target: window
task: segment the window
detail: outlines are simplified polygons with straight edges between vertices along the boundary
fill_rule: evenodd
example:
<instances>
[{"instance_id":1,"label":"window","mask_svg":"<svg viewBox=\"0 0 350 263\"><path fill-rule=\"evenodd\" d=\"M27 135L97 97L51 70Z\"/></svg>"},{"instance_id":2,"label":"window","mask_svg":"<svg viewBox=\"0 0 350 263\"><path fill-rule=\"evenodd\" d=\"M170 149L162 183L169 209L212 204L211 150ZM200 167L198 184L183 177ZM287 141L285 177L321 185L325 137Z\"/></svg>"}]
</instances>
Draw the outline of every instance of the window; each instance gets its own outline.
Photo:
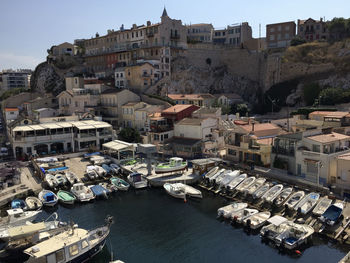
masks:
<instances>
[{"instance_id":1,"label":"window","mask_svg":"<svg viewBox=\"0 0 350 263\"><path fill-rule=\"evenodd\" d=\"M286 27L285 25L285 30L288 31L290 27L289 26L288 24Z\"/></svg>"},{"instance_id":2,"label":"window","mask_svg":"<svg viewBox=\"0 0 350 263\"><path fill-rule=\"evenodd\" d=\"M270 28L270 33L272 33L276 30L274 28Z\"/></svg>"},{"instance_id":3,"label":"window","mask_svg":"<svg viewBox=\"0 0 350 263\"><path fill-rule=\"evenodd\" d=\"M282 28L280 24L278 27L278 31L281 31Z\"/></svg>"},{"instance_id":4,"label":"window","mask_svg":"<svg viewBox=\"0 0 350 263\"><path fill-rule=\"evenodd\" d=\"M76 244L72 245L69 247L69 252L70 256L74 256L78 254L79 252L78 245Z\"/></svg>"},{"instance_id":5,"label":"window","mask_svg":"<svg viewBox=\"0 0 350 263\"><path fill-rule=\"evenodd\" d=\"M312 145L312 151L315 152L320 152L320 145Z\"/></svg>"},{"instance_id":6,"label":"window","mask_svg":"<svg viewBox=\"0 0 350 263\"><path fill-rule=\"evenodd\" d=\"M117 72L116 77L119 78L119 73L118 74Z\"/></svg>"},{"instance_id":7,"label":"window","mask_svg":"<svg viewBox=\"0 0 350 263\"><path fill-rule=\"evenodd\" d=\"M228 154L234 156L236 156L237 153L236 150L230 149L228 149Z\"/></svg>"},{"instance_id":8,"label":"window","mask_svg":"<svg viewBox=\"0 0 350 263\"><path fill-rule=\"evenodd\" d=\"M303 32L303 28L304 27L300 26L300 31Z\"/></svg>"},{"instance_id":9,"label":"window","mask_svg":"<svg viewBox=\"0 0 350 263\"><path fill-rule=\"evenodd\" d=\"M274 35L270 35L270 41L271 41L275 40L275 36Z\"/></svg>"},{"instance_id":10,"label":"window","mask_svg":"<svg viewBox=\"0 0 350 263\"><path fill-rule=\"evenodd\" d=\"M88 242L85 240L83 240L81 244L82 249L86 248L87 246L88 248Z\"/></svg>"},{"instance_id":11,"label":"window","mask_svg":"<svg viewBox=\"0 0 350 263\"><path fill-rule=\"evenodd\" d=\"M75 101L75 107L78 107L78 101Z\"/></svg>"},{"instance_id":12,"label":"window","mask_svg":"<svg viewBox=\"0 0 350 263\"><path fill-rule=\"evenodd\" d=\"M289 39L289 34L287 32L285 35L285 39Z\"/></svg>"},{"instance_id":13,"label":"window","mask_svg":"<svg viewBox=\"0 0 350 263\"><path fill-rule=\"evenodd\" d=\"M164 139L168 139L168 134L164 134Z\"/></svg>"},{"instance_id":14,"label":"window","mask_svg":"<svg viewBox=\"0 0 350 263\"><path fill-rule=\"evenodd\" d=\"M58 251L55 253L56 258L56 262L58 263L63 262L65 261L64 250L62 249Z\"/></svg>"},{"instance_id":15,"label":"window","mask_svg":"<svg viewBox=\"0 0 350 263\"><path fill-rule=\"evenodd\" d=\"M306 169L307 167L306 171L307 169L307 173L317 174L318 173L318 169L317 164L312 162L308 162L306 166L307 166Z\"/></svg>"},{"instance_id":16,"label":"window","mask_svg":"<svg viewBox=\"0 0 350 263\"><path fill-rule=\"evenodd\" d=\"M277 40L281 40L281 34L278 34L277 36Z\"/></svg>"}]
</instances>

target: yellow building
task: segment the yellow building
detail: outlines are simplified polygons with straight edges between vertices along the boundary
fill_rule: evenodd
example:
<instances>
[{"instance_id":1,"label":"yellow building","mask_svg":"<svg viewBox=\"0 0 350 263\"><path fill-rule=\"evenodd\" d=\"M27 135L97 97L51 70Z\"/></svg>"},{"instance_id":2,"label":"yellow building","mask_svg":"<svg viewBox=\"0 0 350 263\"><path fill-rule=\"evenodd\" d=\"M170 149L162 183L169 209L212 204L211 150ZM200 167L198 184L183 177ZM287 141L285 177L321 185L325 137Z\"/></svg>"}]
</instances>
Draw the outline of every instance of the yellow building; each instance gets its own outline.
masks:
<instances>
[{"instance_id":1,"label":"yellow building","mask_svg":"<svg viewBox=\"0 0 350 263\"><path fill-rule=\"evenodd\" d=\"M128 87L133 87L142 90L155 84L161 77L161 75L159 67L160 62L155 60L150 60L146 61L141 61L135 65L133 65L125 67L125 71L126 85Z\"/></svg>"}]
</instances>

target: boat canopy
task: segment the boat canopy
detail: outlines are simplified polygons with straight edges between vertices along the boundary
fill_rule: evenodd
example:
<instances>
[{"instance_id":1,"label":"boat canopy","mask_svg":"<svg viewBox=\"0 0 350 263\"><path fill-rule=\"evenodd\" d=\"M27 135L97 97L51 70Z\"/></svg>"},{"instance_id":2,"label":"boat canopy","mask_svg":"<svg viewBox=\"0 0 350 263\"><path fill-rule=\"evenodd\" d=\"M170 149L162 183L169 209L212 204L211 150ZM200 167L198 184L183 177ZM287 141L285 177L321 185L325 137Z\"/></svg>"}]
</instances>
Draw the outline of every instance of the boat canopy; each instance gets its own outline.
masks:
<instances>
[{"instance_id":1,"label":"boat canopy","mask_svg":"<svg viewBox=\"0 0 350 263\"><path fill-rule=\"evenodd\" d=\"M103 196L106 194L104 193L109 193L109 190L108 190L102 186L100 185L95 185L91 187L92 192L97 196Z\"/></svg>"},{"instance_id":2,"label":"boat canopy","mask_svg":"<svg viewBox=\"0 0 350 263\"><path fill-rule=\"evenodd\" d=\"M96 155L100 155L100 152L95 152L91 153L88 153L84 154L84 158L86 158Z\"/></svg>"},{"instance_id":3,"label":"boat canopy","mask_svg":"<svg viewBox=\"0 0 350 263\"><path fill-rule=\"evenodd\" d=\"M276 226L278 226L283 223L287 221L288 221L288 219L278 215L276 215L274 216L269 219L268 218L268 223L272 224Z\"/></svg>"},{"instance_id":4,"label":"boat canopy","mask_svg":"<svg viewBox=\"0 0 350 263\"><path fill-rule=\"evenodd\" d=\"M44 196L44 199L47 201L53 201L54 199L54 194L49 192L50 193L46 193Z\"/></svg>"},{"instance_id":5,"label":"boat canopy","mask_svg":"<svg viewBox=\"0 0 350 263\"><path fill-rule=\"evenodd\" d=\"M67 167L63 166L65 167L52 168L47 171L49 172L53 172L66 170L69 168Z\"/></svg>"}]
</instances>

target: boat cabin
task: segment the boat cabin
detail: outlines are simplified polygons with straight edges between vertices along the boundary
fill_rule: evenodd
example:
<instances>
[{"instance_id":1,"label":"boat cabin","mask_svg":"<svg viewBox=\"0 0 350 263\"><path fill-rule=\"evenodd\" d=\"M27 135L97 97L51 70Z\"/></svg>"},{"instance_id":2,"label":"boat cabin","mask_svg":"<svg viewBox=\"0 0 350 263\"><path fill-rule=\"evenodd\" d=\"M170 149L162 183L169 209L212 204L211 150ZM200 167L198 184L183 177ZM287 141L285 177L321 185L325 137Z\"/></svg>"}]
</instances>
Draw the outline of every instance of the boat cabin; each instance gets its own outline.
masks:
<instances>
[{"instance_id":1,"label":"boat cabin","mask_svg":"<svg viewBox=\"0 0 350 263\"><path fill-rule=\"evenodd\" d=\"M76 183L78 184L74 184L72 187L72 190L76 192L80 192L85 190L85 185L82 183Z\"/></svg>"},{"instance_id":2,"label":"boat cabin","mask_svg":"<svg viewBox=\"0 0 350 263\"><path fill-rule=\"evenodd\" d=\"M181 166L183 161L183 159L179 157L172 157L171 159L170 157L169 164L172 168L173 167Z\"/></svg>"}]
</instances>

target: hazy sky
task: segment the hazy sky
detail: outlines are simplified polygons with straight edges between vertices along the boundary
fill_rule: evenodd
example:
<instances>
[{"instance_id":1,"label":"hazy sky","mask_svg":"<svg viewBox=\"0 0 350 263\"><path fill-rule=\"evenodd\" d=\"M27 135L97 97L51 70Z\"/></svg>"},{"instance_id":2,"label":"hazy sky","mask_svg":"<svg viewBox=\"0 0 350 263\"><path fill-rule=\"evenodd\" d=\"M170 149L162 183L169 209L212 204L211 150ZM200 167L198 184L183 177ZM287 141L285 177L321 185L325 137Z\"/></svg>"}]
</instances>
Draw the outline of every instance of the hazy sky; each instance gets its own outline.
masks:
<instances>
[{"instance_id":1,"label":"hazy sky","mask_svg":"<svg viewBox=\"0 0 350 263\"><path fill-rule=\"evenodd\" d=\"M307 18L311 17L317 19L324 17L329 20L334 17L350 17L350 0L295 0L291 1L279 0L247 0L243 1L229 0L140 0L134 1L104 0L0 0L0 70L10 68L30 68L34 69L37 64L45 60L48 48L66 41L71 42L78 38L89 38L97 32L101 35L106 33L108 29L118 29L122 23L128 28L134 23L144 25L148 19L153 23L159 22L165 4L169 17L180 19L186 24L203 22L212 23L214 27L219 28L231 24L247 21L252 26L254 38L259 36L259 24L261 24L261 36L265 36L265 28L266 24Z\"/></svg>"}]
</instances>

